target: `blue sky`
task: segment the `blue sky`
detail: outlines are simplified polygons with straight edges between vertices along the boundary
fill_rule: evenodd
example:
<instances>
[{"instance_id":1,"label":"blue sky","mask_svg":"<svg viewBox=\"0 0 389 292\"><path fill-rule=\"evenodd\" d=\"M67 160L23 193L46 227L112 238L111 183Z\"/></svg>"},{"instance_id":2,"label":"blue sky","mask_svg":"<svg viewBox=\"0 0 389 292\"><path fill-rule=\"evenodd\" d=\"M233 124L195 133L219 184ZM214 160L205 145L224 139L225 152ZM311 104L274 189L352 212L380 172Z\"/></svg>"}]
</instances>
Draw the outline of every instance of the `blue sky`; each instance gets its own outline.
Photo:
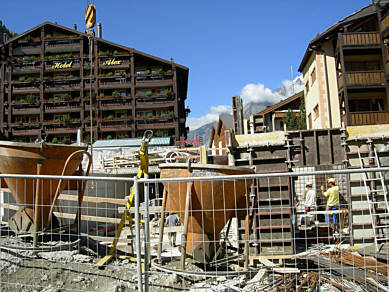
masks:
<instances>
[{"instance_id":1,"label":"blue sky","mask_svg":"<svg viewBox=\"0 0 389 292\"><path fill-rule=\"evenodd\" d=\"M190 68L187 104L191 109L192 124L204 122L215 117L217 113L226 110L231 104L231 96L240 94L246 84L256 84L265 92L280 87L283 81L291 79L291 65L295 77L302 57L310 40L340 19L369 4L370 0L299 0L295 1L285 0L276 1L252 0L233 1L229 0L199 0L195 1L181 0L150 1L116 0L94 0L97 10L97 21L103 23L103 38L167 59L173 56L176 62ZM76 23L80 31L84 29L84 11L87 4L87 0L67 0L6 1L1 2L0 19L10 29L20 33L47 20L69 27Z\"/></svg>"}]
</instances>

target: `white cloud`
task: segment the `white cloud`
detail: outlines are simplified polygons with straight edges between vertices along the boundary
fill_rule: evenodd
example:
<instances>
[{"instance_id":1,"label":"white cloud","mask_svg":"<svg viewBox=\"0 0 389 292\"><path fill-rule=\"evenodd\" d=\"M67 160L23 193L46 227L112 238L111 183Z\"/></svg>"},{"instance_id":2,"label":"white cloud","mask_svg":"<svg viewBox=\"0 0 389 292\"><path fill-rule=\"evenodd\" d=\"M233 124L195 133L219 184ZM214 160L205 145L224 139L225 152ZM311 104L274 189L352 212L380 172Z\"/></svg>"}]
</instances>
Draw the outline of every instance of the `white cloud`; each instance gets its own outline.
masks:
<instances>
[{"instance_id":1,"label":"white cloud","mask_svg":"<svg viewBox=\"0 0 389 292\"><path fill-rule=\"evenodd\" d=\"M216 122L221 114L231 114L232 112L232 108L231 106L223 105L220 105L216 106L212 106L210 109L210 113L198 118L188 118L187 121L187 126L189 126L190 130L194 130L204 125L212 122Z\"/></svg>"},{"instance_id":2,"label":"white cloud","mask_svg":"<svg viewBox=\"0 0 389 292\"><path fill-rule=\"evenodd\" d=\"M276 103L280 101L280 99L284 98L281 94L273 92L270 88L265 88L264 84L259 83L255 84L252 83L250 84L245 85L241 91L241 96L243 100L244 104L251 103L249 102L260 103L268 103L266 104Z\"/></svg>"},{"instance_id":3,"label":"white cloud","mask_svg":"<svg viewBox=\"0 0 389 292\"><path fill-rule=\"evenodd\" d=\"M282 81L282 89L275 92L271 89L267 88L262 83L255 84L251 83L244 86L241 91L240 96L242 97L244 105L245 105L251 102L256 103L275 104L288 97L303 90L304 86L302 80L302 75L298 75L294 80L286 80ZM217 106L212 106L209 113L201 117L197 118L187 118L187 124L191 131L201 127L206 124L217 121L220 114L232 114L232 107L225 105L219 105Z\"/></svg>"},{"instance_id":4,"label":"white cloud","mask_svg":"<svg viewBox=\"0 0 389 292\"><path fill-rule=\"evenodd\" d=\"M282 81L283 88L286 90L285 98L293 95L303 90L304 88L303 77L304 76L300 75L293 80L286 80Z\"/></svg>"}]
</instances>

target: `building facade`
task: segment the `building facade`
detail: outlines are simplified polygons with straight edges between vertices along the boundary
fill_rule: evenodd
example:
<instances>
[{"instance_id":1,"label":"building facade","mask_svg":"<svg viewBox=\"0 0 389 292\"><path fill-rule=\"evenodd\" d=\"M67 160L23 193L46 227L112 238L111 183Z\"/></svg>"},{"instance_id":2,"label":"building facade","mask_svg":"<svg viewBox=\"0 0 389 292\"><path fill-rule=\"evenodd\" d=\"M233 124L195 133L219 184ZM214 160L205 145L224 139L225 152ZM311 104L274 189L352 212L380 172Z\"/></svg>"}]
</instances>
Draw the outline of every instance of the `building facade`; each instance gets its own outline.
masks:
<instances>
[{"instance_id":1,"label":"building facade","mask_svg":"<svg viewBox=\"0 0 389 292\"><path fill-rule=\"evenodd\" d=\"M343 125L348 126L383 124L389 123L389 97L388 68L387 64L388 58L388 49L385 43L385 30L389 25L386 12L388 4L379 2L379 4L372 4L358 11L335 24L312 40L309 44L298 71L303 72L305 88L305 100L308 129L313 129L339 127Z\"/></svg>"},{"instance_id":2,"label":"building facade","mask_svg":"<svg viewBox=\"0 0 389 292\"><path fill-rule=\"evenodd\" d=\"M249 125L250 134L267 132L280 131L287 131L286 126L284 123L284 119L289 111L294 112L296 116L300 116L300 106L301 102L304 97L304 92L302 91L291 96L272 106L270 106L254 115L250 116Z\"/></svg>"},{"instance_id":3,"label":"building facade","mask_svg":"<svg viewBox=\"0 0 389 292\"><path fill-rule=\"evenodd\" d=\"M76 139L77 131L81 130L81 137L89 142L91 129L94 139L115 139L141 137L146 129L152 129L156 137L186 137L188 130L185 125L188 111L185 107L188 79L188 68L184 66L149 55L142 52L103 40L99 31L97 37L93 37L90 43L86 34L50 22L46 22L5 42L0 48L0 131L8 140L30 142L37 138L56 143L73 143Z\"/></svg>"}]
</instances>

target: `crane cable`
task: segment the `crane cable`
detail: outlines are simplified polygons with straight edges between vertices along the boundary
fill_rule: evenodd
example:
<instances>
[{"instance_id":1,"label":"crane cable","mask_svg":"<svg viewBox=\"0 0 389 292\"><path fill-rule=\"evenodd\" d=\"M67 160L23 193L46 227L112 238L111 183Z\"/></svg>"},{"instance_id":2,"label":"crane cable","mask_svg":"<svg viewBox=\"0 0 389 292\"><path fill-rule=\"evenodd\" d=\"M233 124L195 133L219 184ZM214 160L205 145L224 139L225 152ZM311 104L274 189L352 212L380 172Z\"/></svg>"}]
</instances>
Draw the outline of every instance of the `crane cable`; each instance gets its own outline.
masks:
<instances>
[{"instance_id":1,"label":"crane cable","mask_svg":"<svg viewBox=\"0 0 389 292\"><path fill-rule=\"evenodd\" d=\"M92 164L92 168L91 172L93 177L93 113L92 106L93 102L92 91L92 87L93 59L93 45L94 41L91 32L88 37L89 41L89 54L90 70L89 83L90 87L89 94L89 100L90 106L89 104L90 112L89 110L90 124L90 144L91 150Z\"/></svg>"}]
</instances>

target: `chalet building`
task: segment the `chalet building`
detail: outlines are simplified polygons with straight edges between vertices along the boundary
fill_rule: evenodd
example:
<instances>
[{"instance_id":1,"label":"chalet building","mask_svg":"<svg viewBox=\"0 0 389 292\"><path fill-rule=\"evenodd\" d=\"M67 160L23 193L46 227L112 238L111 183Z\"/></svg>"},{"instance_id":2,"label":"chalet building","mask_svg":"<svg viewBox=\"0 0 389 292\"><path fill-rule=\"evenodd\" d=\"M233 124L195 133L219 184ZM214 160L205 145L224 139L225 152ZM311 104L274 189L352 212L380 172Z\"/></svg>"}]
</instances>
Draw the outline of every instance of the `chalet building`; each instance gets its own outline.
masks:
<instances>
[{"instance_id":1,"label":"chalet building","mask_svg":"<svg viewBox=\"0 0 389 292\"><path fill-rule=\"evenodd\" d=\"M300 115L300 109L301 99L304 98L304 92L302 91L298 93L291 96L272 106L268 107L262 111L250 117L249 124L249 129L251 134L258 133L277 131L286 131L286 126L283 121L288 111L291 110L298 116Z\"/></svg>"},{"instance_id":2,"label":"chalet building","mask_svg":"<svg viewBox=\"0 0 389 292\"><path fill-rule=\"evenodd\" d=\"M47 142L68 143L75 142L78 128L84 140L89 141L91 122L94 139L113 139L141 137L146 129L152 129L156 137L186 137L188 130L185 126L188 111L185 107L188 79L188 68L177 64L173 60L167 61L124 46L101 39L101 29L90 45L86 34L50 22L46 22L4 42L0 47L0 131L8 140L30 142L38 138L46 138ZM90 48L92 48L92 64L90 60Z\"/></svg>"},{"instance_id":3,"label":"chalet building","mask_svg":"<svg viewBox=\"0 0 389 292\"><path fill-rule=\"evenodd\" d=\"M338 22L316 37L310 42L298 70L303 73L305 86L305 100L308 129L339 127L343 124L349 126L384 124L389 123L389 78L389 57L387 44L389 40L388 34L389 20L387 1L379 1L378 4L373 3Z\"/></svg>"}]
</instances>

